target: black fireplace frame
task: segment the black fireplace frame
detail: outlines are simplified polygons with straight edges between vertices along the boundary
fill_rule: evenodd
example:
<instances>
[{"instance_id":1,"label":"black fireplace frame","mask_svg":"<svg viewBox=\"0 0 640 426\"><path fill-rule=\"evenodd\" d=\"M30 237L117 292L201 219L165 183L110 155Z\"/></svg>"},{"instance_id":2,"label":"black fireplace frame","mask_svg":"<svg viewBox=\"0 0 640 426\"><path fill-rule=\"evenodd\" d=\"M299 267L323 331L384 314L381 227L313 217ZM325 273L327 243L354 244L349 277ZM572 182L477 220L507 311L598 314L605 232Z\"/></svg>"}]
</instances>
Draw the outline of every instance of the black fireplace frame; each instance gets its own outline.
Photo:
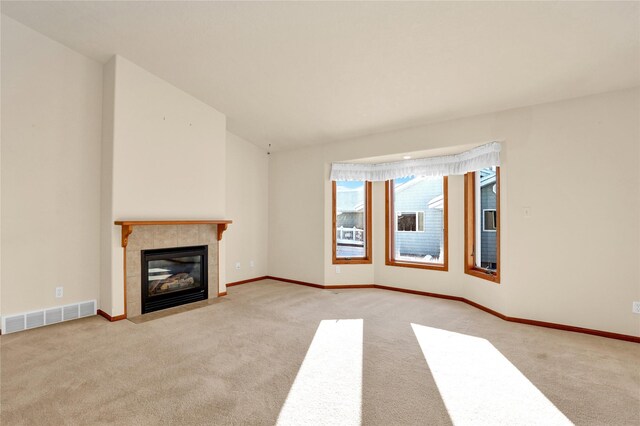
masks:
<instances>
[{"instance_id":1,"label":"black fireplace frame","mask_svg":"<svg viewBox=\"0 0 640 426\"><path fill-rule=\"evenodd\" d=\"M143 314L185 304L208 299L208 245L199 246L179 247L144 250L141 251L141 310ZM152 296L148 296L148 261L167 259L174 257L185 257L187 256L200 256L201 282L201 286L194 288L172 292L167 294Z\"/></svg>"}]
</instances>

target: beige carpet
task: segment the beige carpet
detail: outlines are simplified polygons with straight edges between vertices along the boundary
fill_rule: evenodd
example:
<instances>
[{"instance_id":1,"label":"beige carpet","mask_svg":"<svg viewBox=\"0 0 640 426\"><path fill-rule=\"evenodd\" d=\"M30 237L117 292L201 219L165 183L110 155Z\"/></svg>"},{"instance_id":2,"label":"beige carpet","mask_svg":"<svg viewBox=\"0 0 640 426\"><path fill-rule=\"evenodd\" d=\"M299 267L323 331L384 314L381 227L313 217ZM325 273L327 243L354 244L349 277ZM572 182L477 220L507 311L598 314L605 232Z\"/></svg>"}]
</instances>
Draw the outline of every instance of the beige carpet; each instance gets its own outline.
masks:
<instances>
[{"instance_id":1,"label":"beige carpet","mask_svg":"<svg viewBox=\"0 0 640 426\"><path fill-rule=\"evenodd\" d=\"M640 425L640 345L626 342L505 322L463 303L374 289L322 290L268 280L230 288L223 302L138 324L127 321L111 323L97 316L1 337L1 425L116 424L241 424L274 425L321 320L363 318L362 423L372 425L451 424L451 420L410 323L486 338L574 423L580 425Z\"/></svg>"}]
</instances>

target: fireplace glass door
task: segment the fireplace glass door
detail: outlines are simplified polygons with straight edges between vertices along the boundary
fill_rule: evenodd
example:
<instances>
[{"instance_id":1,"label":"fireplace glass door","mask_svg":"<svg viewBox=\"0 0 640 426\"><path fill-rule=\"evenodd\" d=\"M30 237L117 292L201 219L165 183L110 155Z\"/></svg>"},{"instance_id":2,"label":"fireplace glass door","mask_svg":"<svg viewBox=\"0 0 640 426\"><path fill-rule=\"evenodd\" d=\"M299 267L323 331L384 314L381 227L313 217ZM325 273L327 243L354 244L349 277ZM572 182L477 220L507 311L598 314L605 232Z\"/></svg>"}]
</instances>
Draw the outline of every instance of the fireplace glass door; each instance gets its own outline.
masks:
<instances>
[{"instance_id":1,"label":"fireplace glass door","mask_svg":"<svg viewBox=\"0 0 640 426\"><path fill-rule=\"evenodd\" d=\"M207 299L207 246L198 246L142 251L142 312L146 313L199 300Z\"/></svg>"}]
</instances>

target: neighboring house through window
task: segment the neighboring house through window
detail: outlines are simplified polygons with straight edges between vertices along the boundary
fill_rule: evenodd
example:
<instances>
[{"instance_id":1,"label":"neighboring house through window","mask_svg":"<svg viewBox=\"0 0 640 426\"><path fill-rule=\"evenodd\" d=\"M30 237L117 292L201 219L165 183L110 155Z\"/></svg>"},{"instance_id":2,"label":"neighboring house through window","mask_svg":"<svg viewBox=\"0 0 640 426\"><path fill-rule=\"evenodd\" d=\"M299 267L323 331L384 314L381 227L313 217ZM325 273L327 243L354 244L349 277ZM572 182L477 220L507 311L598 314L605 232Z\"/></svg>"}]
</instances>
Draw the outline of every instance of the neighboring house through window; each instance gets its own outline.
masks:
<instances>
[{"instance_id":1,"label":"neighboring house through window","mask_svg":"<svg viewBox=\"0 0 640 426\"><path fill-rule=\"evenodd\" d=\"M387 181L386 186L386 265L412 267L430 269L447 270L448 266L447 253L448 249L447 226L447 177L411 177Z\"/></svg>"}]
</instances>

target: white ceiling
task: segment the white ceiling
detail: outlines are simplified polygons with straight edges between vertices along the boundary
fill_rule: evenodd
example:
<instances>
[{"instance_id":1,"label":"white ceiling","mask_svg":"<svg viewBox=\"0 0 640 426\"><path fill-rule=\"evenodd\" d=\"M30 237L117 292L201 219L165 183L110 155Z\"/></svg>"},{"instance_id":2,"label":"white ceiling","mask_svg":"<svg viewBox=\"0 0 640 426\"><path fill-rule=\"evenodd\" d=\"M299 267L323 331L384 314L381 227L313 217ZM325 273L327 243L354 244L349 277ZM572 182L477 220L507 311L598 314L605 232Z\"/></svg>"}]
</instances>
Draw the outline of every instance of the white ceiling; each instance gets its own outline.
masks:
<instances>
[{"instance_id":1,"label":"white ceiling","mask_svg":"<svg viewBox=\"0 0 640 426\"><path fill-rule=\"evenodd\" d=\"M640 2L351 2L347 3L323 2L2 2L1 12L98 61L106 62L116 52L228 115L229 130L263 147L272 142L274 151L310 144L322 143L441 120L591 94L640 85Z\"/></svg>"}]
</instances>

